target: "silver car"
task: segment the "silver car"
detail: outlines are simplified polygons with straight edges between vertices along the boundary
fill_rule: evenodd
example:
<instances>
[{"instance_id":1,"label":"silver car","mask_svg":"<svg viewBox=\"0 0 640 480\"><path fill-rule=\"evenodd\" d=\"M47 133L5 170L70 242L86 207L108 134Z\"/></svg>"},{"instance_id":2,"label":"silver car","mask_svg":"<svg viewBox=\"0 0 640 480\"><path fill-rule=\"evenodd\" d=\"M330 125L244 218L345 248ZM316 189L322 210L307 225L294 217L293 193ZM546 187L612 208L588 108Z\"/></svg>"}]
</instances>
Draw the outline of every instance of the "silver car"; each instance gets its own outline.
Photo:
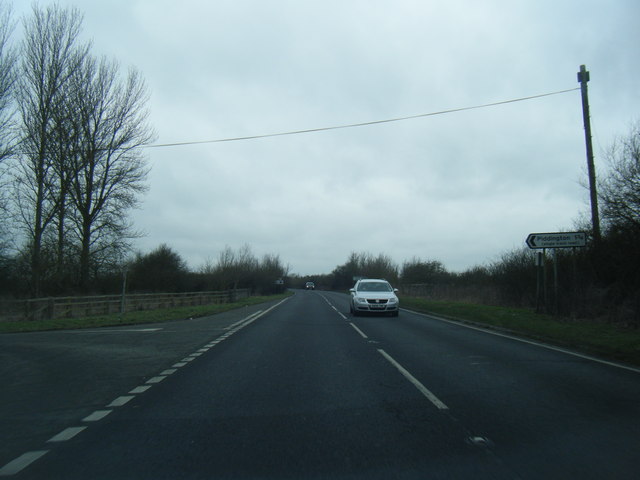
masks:
<instances>
[{"instance_id":1,"label":"silver car","mask_svg":"<svg viewBox=\"0 0 640 480\"><path fill-rule=\"evenodd\" d=\"M398 290L393 288L386 280L378 279L362 279L357 281L354 287L350 289L351 296L350 301L350 311L355 317L361 313L385 313L394 316L398 316L399 312L399 300L396 294Z\"/></svg>"}]
</instances>

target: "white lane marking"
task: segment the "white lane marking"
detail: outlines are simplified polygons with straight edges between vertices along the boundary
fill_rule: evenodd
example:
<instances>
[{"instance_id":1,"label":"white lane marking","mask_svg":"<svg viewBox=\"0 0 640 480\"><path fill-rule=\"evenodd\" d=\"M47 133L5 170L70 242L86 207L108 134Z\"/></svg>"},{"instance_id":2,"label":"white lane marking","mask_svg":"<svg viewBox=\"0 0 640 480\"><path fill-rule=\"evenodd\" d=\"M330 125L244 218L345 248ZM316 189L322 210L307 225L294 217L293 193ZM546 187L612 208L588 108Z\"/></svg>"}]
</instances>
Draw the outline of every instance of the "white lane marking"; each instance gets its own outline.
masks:
<instances>
[{"instance_id":1,"label":"white lane marking","mask_svg":"<svg viewBox=\"0 0 640 480\"><path fill-rule=\"evenodd\" d=\"M140 332L144 333L160 331L163 328L133 328L131 329L115 329L93 330L73 330L67 331L64 333L73 334L98 334L121 333Z\"/></svg>"},{"instance_id":2,"label":"white lane marking","mask_svg":"<svg viewBox=\"0 0 640 480\"><path fill-rule=\"evenodd\" d=\"M159 383L165 379L167 377L165 376L155 376L145 382L148 384L155 384Z\"/></svg>"},{"instance_id":3,"label":"white lane marking","mask_svg":"<svg viewBox=\"0 0 640 480\"><path fill-rule=\"evenodd\" d=\"M50 451L48 450L40 450L38 451L33 451L27 452L6 464L4 467L0 468L0 476L11 476L17 474Z\"/></svg>"},{"instance_id":4,"label":"white lane marking","mask_svg":"<svg viewBox=\"0 0 640 480\"><path fill-rule=\"evenodd\" d=\"M292 297L287 297L271 307L264 311L259 311L247 317L241 322L237 322L232 325L237 325L230 330L225 334L218 338L218 342L224 340L255 321L281 305L290 299Z\"/></svg>"},{"instance_id":5,"label":"white lane marking","mask_svg":"<svg viewBox=\"0 0 640 480\"><path fill-rule=\"evenodd\" d=\"M8 463L0 469L0 476L11 476L18 473L49 452L48 450L27 452ZM286 301L288 297L265 311L259 311L226 328L233 330L224 335L222 339L227 338ZM164 370L163 375L174 373L176 368L183 367L222 340L218 339L211 342L194 354L173 365L174 369ZM62 442L71 439L87 428L86 426L67 428L46 442ZM109 330L87 331L74 331L68 333L106 333L139 332L152 332L162 330L162 328L148 328L144 329ZM94 422L106 417L113 410L97 410L82 420L86 422ZM119 407L125 405L136 396L120 396L106 407ZM152 385L142 385L132 389L129 393L136 394L146 392ZM160 383L167 376L157 376L147 380L148 384Z\"/></svg>"},{"instance_id":6,"label":"white lane marking","mask_svg":"<svg viewBox=\"0 0 640 480\"><path fill-rule=\"evenodd\" d=\"M378 352L385 358L405 376L426 398L440 410L448 410L448 407L442 402L430 391L418 380L405 369L396 361L382 349L378 349Z\"/></svg>"},{"instance_id":7,"label":"white lane marking","mask_svg":"<svg viewBox=\"0 0 640 480\"><path fill-rule=\"evenodd\" d=\"M57 442L63 442L69 440L74 437L87 428L85 425L80 427L70 427L64 430L53 437L47 441L48 443Z\"/></svg>"},{"instance_id":8,"label":"white lane marking","mask_svg":"<svg viewBox=\"0 0 640 480\"><path fill-rule=\"evenodd\" d=\"M436 316L437 315L426 314L409 310L412 313L429 318L474 330L488 334L505 338L532 345L554 351L606 365L623 369L637 373L640 373L640 369L638 368L601 359L562 348L522 338L507 334L494 331L489 329L470 325Z\"/></svg>"},{"instance_id":9,"label":"white lane marking","mask_svg":"<svg viewBox=\"0 0 640 480\"><path fill-rule=\"evenodd\" d=\"M120 396L112 401L107 407L120 407L124 405L134 398L136 397L134 396Z\"/></svg>"},{"instance_id":10,"label":"white lane marking","mask_svg":"<svg viewBox=\"0 0 640 480\"><path fill-rule=\"evenodd\" d=\"M350 322L350 324L364 339L368 339L368 336L354 324Z\"/></svg>"},{"instance_id":11,"label":"white lane marking","mask_svg":"<svg viewBox=\"0 0 640 480\"><path fill-rule=\"evenodd\" d=\"M112 412L112 410L98 410L81 420L84 422L95 422L100 420L104 418Z\"/></svg>"},{"instance_id":12,"label":"white lane marking","mask_svg":"<svg viewBox=\"0 0 640 480\"><path fill-rule=\"evenodd\" d=\"M171 369L167 369L160 373L160 375L167 376L167 375L171 375L177 371L177 369L173 368Z\"/></svg>"},{"instance_id":13,"label":"white lane marking","mask_svg":"<svg viewBox=\"0 0 640 480\"><path fill-rule=\"evenodd\" d=\"M258 310L260 311L255 312L252 314L224 328L224 330L231 330L237 326L238 325L252 318L253 317L260 315L262 312L262 310Z\"/></svg>"},{"instance_id":14,"label":"white lane marking","mask_svg":"<svg viewBox=\"0 0 640 480\"><path fill-rule=\"evenodd\" d=\"M321 296L329 306L333 309L345 320L347 320L347 316L344 315L337 307L333 305L329 299L323 295L321 295Z\"/></svg>"},{"instance_id":15,"label":"white lane marking","mask_svg":"<svg viewBox=\"0 0 640 480\"><path fill-rule=\"evenodd\" d=\"M133 389L129 392L127 393L134 394L138 394L146 392L150 387L151 389L151 385L145 385L143 386L139 386Z\"/></svg>"},{"instance_id":16,"label":"white lane marking","mask_svg":"<svg viewBox=\"0 0 640 480\"><path fill-rule=\"evenodd\" d=\"M188 356L193 357L198 357L204 354L202 353L204 352L195 352Z\"/></svg>"}]
</instances>

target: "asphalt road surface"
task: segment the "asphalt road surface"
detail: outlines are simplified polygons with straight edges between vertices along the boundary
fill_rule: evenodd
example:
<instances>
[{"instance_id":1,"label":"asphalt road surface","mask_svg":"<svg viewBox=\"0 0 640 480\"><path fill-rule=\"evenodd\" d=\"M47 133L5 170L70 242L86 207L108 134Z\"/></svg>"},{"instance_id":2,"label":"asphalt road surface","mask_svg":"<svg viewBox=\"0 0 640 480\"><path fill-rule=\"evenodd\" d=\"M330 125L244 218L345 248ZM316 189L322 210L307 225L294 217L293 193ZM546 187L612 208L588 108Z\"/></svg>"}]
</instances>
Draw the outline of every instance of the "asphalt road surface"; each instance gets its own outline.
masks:
<instances>
[{"instance_id":1,"label":"asphalt road surface","mask_svg":"<svg viewBox=\"0 0 640 480\"><path fill-rule=\"evenodd\" d=\"M637 479L640 465L640 371L612 365L532 343L405 311L398 317L350 317L346 295L317 291L299 291L291 298L206 318L143 326L0 336L0 373L4 378L0 399L0 476L15 479L604 479Z\"/></svg>"}]
</instances>

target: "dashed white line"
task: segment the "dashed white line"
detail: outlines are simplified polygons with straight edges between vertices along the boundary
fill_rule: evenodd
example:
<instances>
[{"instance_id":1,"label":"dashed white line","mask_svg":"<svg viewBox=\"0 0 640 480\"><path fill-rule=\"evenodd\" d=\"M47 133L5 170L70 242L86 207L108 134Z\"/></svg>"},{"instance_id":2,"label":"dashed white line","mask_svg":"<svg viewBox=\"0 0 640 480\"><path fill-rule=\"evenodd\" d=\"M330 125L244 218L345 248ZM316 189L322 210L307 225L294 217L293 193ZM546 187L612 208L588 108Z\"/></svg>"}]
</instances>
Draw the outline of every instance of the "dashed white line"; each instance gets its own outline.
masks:
<instances>
[{"instance_id":1,"label":"dashed white line","mask_svg":"<svg viewBox=\"0 0 640 480\"><path fill-rule=\"evenodd\" d=\"M104 418L112 412L112 410L98 410L83 419L83 422L95 422L100 420Z\"/></svg>"},{"instance_id":2,"label":"dashed white line","mask_svg":"<svg viewBox=\"0 0 640 480\"><path fill-rule=\"evenodd\" d=\"M88 427L82 426L80 427L70 427L64 430L48 440L47 443L62 442L67 441L74 437L80 433Z\"/></svg>"},{"instance_id":3,"label":"dashed white line","mask_svg":"<svg viewBox=\"0 0 640 480\"><path fill-rule=\"evenodd\" d=\"M368 339L368 336L354 324L350 322L350 324L364 339Z\"/></svg>"},{"instance_id":4,"label":"dashed white line","mask_svg":"<svg viewBox=\"0 0 640 480\"><path fill-rule=\"evenodd\" d=\"M155 384L159 383L165 379L167 377L165 376L155 376L145 382L148 384Z\"/></svg>"},{"instance_id":5,"label":"dashed white line","mask_svg":"<svg viewBox=\"0 0 640 480\"><path fill-rule=\"evenodd\" d=\"M378 349L378 352L386 359L395 367L399 370L402 375L406 378L433 404L440 410L448 410L448 407L441 401L418 380L405 369L396 361L382 349Z\"/></svg>"},{"instance_id":6,"label":"dashed white line","mask_svg":"<svg viewBox=\"0 0 640 480\"><path fill-rule=\"evenodd\" d=\"M323 295L321 295L321 296L330 307L337 312L339 316L340 316L345 320L347 320L347 317L334 305L331 302L328 298Z\"/></svg>"},{"instance_id":7,"label":"dashed white line","mask_svg":"<svg viewBox=\"0 0 640 480\"><path fill-rule=\"evenodd\" d=\"M174 364L171 369L167 369L160 375L147 380L147 385L142 385L134 388L129 393L134 395L121 396L112 401L107 407L119 407L124 405L134 398L135 394L144 393L154 384L161 382L168 375L175 373L176 369L184 366L206 352L211 348L270 311L285 302L288 297L265 311L259 311L232 325L227 328L228 332L205 346L189 356ZM0 477L16 475L50 451L48 450L39 450L25 453L6 464L0 470ZM47 443L63 442L71 439L87 428L87 425L77 427L70 427L62 431L48 440ZM95 422L104 418L112 412L112 410L97 410L83 419L84 422ZM118 332L129 332L133 331L150 332L161 330L160 328L147 328L145 329L138 329L118 330ZM109 333L102 330L96 333ZM85 331L79 333L94 333Z\"/></svg>"},{"instance_id":8,"label":"dashed white line","mask_svg":"<svg viewBox=\"0 0 640 480\"><path fill-rule=\"evenodd\" d=\"M120 407L124 405L134 398L136 397L134 396L120 396L111 402L107 407Z\"/></svg>"},{"instance_id":9,"label":"dashed white line","mask_svg":"<svg viewBox=\"0 0 640 480\"><path fill-rule=\"evenodd\" d=\"M142 385L144 386L139 386L133 389L129 392L127 393L134 394L138 394L146 392L150 387L151 389L151 385Z\"/></svg>"},{"instance_id":10,"label":"dashed white line","mask_svg":"<svg viewBox=\"0 0 640 480\"><path fill-rule=\"evenodd\" d=\"M0 476L11 476L17 474L50 451L48 450L40 450L38 451L33 451L27 452L8 463L4 467L0 468Z\"/></svg>"}]
</instances>

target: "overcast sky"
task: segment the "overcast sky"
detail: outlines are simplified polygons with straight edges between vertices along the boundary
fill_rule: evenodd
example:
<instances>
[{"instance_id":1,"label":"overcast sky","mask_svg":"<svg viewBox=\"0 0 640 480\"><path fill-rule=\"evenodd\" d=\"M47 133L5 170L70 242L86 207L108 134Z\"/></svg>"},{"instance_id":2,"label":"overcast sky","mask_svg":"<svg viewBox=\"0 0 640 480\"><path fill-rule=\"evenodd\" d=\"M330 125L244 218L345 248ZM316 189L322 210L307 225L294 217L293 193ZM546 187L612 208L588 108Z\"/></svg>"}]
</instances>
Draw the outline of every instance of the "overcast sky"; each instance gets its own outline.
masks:
<instances>
[{"instance_id":1,"label":"overcast sky","mask_svg":"<svg viewBox=\"0 0 640 480\"><path fill-rule=\"evenodd\" d=\"M591 73L589 92L597 169L605 170L603 151L640 118L640 2L633 0L505 0L497 1L360 0L68 0L58 4L78 7L84 14L84 38L93 40L93 53L118 59L124 72L131 65L141 70L150 90L150 119L160 144L233 138L374 121L486 104L577 88L576 72L583 63ZM227 246L237 249L248 244L256 256L277 253L293 274L329 273L353 252L389 255L398 264L413 258L441 261L449 271L459 271L493 261L506 251L522 247L528 233L569 230L589 212L588 193L580 184L587 174L580 90L532 100L377 125L250 140L146 149L151 172L142 208L132 214L137 228L147 233L135 246L145 254L165 242L196 270ZM29 2L13 3L17 17L30 10Z\"/></svg>"}]
</instances>

